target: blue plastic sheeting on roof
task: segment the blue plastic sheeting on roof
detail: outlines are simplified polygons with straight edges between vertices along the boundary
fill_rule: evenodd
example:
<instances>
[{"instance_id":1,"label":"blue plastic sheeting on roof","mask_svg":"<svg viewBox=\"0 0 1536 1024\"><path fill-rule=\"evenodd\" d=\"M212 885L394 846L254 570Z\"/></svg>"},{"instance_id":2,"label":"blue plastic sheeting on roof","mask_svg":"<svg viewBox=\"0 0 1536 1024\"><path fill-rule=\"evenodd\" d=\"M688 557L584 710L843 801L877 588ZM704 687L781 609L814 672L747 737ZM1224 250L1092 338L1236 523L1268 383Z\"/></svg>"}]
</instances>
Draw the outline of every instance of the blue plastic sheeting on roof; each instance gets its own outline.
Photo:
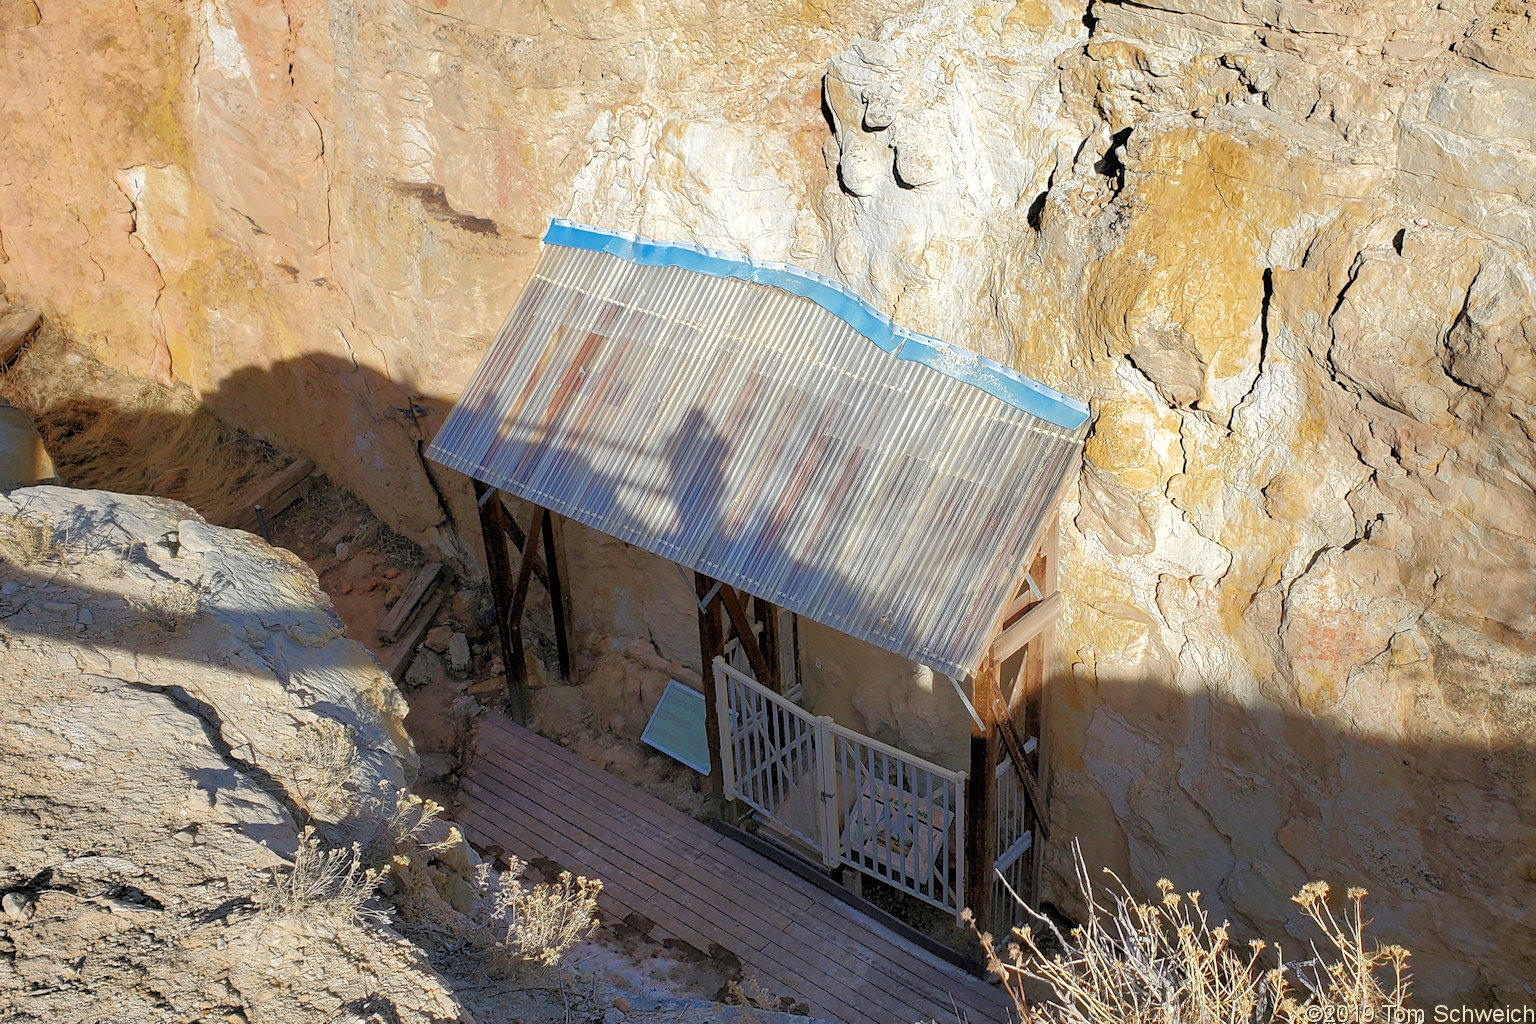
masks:
<instances>
[{"instance_id":1,"label":"blue plastic sheeting on roof","mask_svg":"<svg viewBox=\"0 0 1536 1024\"><path fill-rule=\"evenodd\" d=\"M838 283L791 265L761 262L680 243L654 241L555 218L543 239L548 244L608 253L640 265L683 269L716 277L730 277L774 287L813 301L840 319L884 351L917 362L972 385L1012 405L1072 431L1085 424L1089 416L1087 406L982 355L895 325L889 318Z\"/></svg>"}]
</instances>

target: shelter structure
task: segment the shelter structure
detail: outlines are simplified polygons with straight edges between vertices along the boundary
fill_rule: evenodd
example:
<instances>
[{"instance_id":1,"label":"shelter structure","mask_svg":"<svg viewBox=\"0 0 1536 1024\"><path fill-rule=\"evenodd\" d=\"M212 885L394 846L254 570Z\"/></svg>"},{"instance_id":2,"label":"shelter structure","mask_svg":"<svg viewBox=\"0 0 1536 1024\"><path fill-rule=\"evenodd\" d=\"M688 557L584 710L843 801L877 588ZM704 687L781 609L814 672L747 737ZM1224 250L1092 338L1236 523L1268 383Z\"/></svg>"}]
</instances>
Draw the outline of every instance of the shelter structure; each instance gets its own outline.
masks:
<instances>
[{"instance_id":1,"label":"shelter structure","mask_svg":"<svg viewBox=\"0 0 1536 1024\"><path fill-rule=\"evenodd\" d=\"M1056 591L1055 512L1061 491L1078 464L1089 417L1086 406L983 356L903 328L833 281L799 269L555 220L530 282L429 450L432 459L474 478L514 713L528 711L521 628L531 582L539 579L551 597L561 672L572 676L570 587L561 580L561 523L571 519L673 562L691 574L706 683L701 714L712 793L801 855L855 880L868 875L955 915L967 906L996 928L1010 924L1008 889L1035 900L1046 815L1045 658L1061 599ZM969 723L969 763L961 769L931 762L801 707L796 636L804 618L909 659L948 679ZM529 504L527 523L517 523L499 496L504 492Z\"/></svg>"}]
</instances>

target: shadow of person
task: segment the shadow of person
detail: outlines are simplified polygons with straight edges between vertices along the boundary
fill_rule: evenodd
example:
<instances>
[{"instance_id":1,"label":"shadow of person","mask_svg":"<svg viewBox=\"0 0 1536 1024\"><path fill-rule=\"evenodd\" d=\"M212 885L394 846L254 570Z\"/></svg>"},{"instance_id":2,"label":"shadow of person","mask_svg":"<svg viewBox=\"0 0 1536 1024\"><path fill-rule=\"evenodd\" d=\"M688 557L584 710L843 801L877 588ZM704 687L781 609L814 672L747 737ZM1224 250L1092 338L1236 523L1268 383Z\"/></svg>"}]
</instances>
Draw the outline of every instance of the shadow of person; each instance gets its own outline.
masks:
<instances>
[{"instance_id":1,"label":"shadow of person","mask_svg":"<svg viewBox=\"0 0 1536 1024\"><path fill-rule=\"evenodd\" d=\"M712 539L718 536L723 515L729 504L725 495L726 466L732 451L726 438L712 425L704 412L695 406L690 409L668 441L666 450L667 470L665 493L672 507L672 524L658 540L663 556L696 565Z\"/></svg>"}]
</instances>

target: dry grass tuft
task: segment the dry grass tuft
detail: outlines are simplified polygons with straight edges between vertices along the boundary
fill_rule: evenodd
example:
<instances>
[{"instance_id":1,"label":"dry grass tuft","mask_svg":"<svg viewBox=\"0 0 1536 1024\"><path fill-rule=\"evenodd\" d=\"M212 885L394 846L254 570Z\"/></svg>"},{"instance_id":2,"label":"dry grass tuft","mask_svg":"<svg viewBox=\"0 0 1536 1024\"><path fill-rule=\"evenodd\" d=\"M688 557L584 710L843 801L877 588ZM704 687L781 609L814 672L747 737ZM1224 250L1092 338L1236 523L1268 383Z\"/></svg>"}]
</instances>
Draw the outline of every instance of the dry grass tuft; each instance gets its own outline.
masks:
<instances>
[{"instance_id":1,"label":"dry grass tuft","mask_svg":"<svg viewBox=\"0 0 1536 1024\"><path fill-rule=\"evenodd\" d=\"M228 505L254 480L276 469L282 461L272 448L206 412L187 386L170 388L111 369L70 344L56 326L45 322L38 334L0 379L0 395L32 417L54 462L61 481L73 487L106 489L126 493L157 495L181 500L209 516Z\"/></svg>"},{"instance_id":2,"label":"dry grass tuft","mask_svg":"<svg viewBox=\"0 0 1536 1024\"><path fill-rule=\"evenodd\" d=\"M1408 952L1401 947L1367 943L1362 908L1365 889L1349 889L1346 909L1336 917L1324 882L1310 883L1294 899L1320 929L1332 949L1325 955L1314 946L1310 960L1286 962L1276 944L1272 965L1260 963L1270 945L1259 939L1234 947L1229 924L1212 925L1198 891L1180 894L1168 880L1159 882L1160 900L1148 904L1135 899L1116 876L1106 905L1096 897L1080 852L1075 849L1080 889L1089 909L1086 921L1065 937L1047 918L1028 911L1050 934L1038 937L1030 927L1013 929L1013 942L1000 952L991 935L978 932L992 972L1000 977L1022 1021L1031 1024L1298 1024L1315 1020L1402 1020L1409 986ZM1054 995L1050 1002L1032 1003L1025 997L1025 979L1046 984ZM1043 947L1053 944L1064 952L1049 955Z\"/></svg>"},{"instance_id":3,"label":"dry grass tuft","mask_svg":"<svg viewBox=\"0 0 1536 1024\"><path fill-rule=\"evenodd\" d=\"M17 514L0 515L0 559L22 568L32 567L58 558L62 545L47 516L35 517Z\"/></svg>"},{"instance_id":4,"label":"dry grass tuft","mask_svg":"<svg viewBox=\"0 0 1536 1024\"><path fill-rule=\"evenodd\" d=\"M134 601L139 613L169 631L178 631L201 615L206 605L208 593L201 581L193 582L178 580L154 586L146 600Z\"/></svg>"}]
</instances>

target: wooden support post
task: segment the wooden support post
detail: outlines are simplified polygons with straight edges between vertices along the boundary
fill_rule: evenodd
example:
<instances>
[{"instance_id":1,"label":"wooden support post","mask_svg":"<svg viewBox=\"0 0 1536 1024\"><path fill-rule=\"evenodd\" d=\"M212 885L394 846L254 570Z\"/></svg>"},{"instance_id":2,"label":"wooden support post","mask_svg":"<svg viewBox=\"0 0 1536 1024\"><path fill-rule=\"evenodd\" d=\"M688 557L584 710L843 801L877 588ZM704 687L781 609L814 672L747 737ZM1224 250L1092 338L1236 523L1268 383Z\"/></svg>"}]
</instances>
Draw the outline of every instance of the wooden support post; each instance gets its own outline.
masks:
<instances>
[{"instance_id":1,"label":"wooden support post","mask_svg":"<svg viewBox=\"0 0 1536 1024\"><path fill-rule=\"evenodd\" d=\"M1048 685L1049 659L1054 649L1054 624L1044 629L1027 650L1023 682L1031 686L1036 694L1034 728L1037 743L1034 755L1043 816L1049 815L1049 756L1048 701L1050 689ZM1059 518L1053 515L1040 547L1041 574L1037 578L1047 594L1058 591ZM1042 896L1041 883L1045 844L1042 840L1049 830L1048 822L1042 820L1041 829L1030 851L1031 862L1030 891L1026 897L1037 910Z\"/></svg>"},{"instance_id":2,"label":"wooden support post","mask_svg":"<svg viewBox=\"0 0 1536 1024\"><path fill-rule=\"evenodd\" d=\"M756 632L752 627L752 621L747 615L740 593L730 586L721 586L719 596L728 614L755 676L762 685L779 692L773 685L774 672L770 667L759 644Z\"/></svg>"},{"instance_id":3,"label":"wooden support post","mask_svg":"<svg viewBox=\"0 0 1536 1024\"><path fill-rule=\"evenodd\" d=\"M782 670L783 662L783 648L784 638L780 637L779 608L759 597L754 596L754 605L761 617L763 623L762 644L763 654L769 665L771 681L764 683L774 692L782 695L786 693L786 681Z\"/></svg>"},{"instance_id":4,"label":"wooden support post","mask_svg":"<svg viewBox=\"0 0 1536 1024\"><path fill-rule=\"evenodd\" d=\"M557 658L562 679L571 681L572 661L568 638L567 602L564 592L565 588L561 578L562 560L557 557L557 548L554 522L557 518L553 512L547 512L543 517L544 560L547 571L547 589L550 596L553 620L556 636Z\"/></svg>"},{"instance_id":5,"label":"wooden support post","mask_svg":"<svg viewBox=\"0 0 1536 1024\"><path fill-rule=\"evenodd\" d=\"M576 662L574 649L575 625L570 569L565 537L565 518L551 512L550 518L555 550L554 562L558 562L560 577L560 602L563 607L564 630L569 661L567 680L574 685L580 683L579 668Z\"/></svg>"},{"instance_id":6,"label":"wooden support post","mask_svg":"<svg viewBox=\"0 0 1536 1024\"><path fill-rule=\"evenodd\" d=\"M512 542L520 557L527 551L528 545L527 539L521 527L517 524L504 505L500 518L505 530L506 535ZM547 590L550 585L549 575L536 550L533 554L532 568L534 575ZM500 503L499 495L494 500Z\"/></svg>"},{"instance_id":7,"label":"wooden support post","mask_svg":"<svg viewBox=\"0 0 1536 1024\"><path fill-rule=\"evenodd\" d=\"M526 724L528 713L526 671L522 653L520 632L510 617L511 597L509 586L511 575L511 561L507 548L509 516L498 495L486 493L491 489L479 480L474 480L474 488L480 512L480 524L508 689L509 707L513 717L521 724Z\"/></svg>"},{"instance_id":8,"label":"wooden support post","mask_svg":"<svg viewBox=\"0 0 1536 1024\"><path fill-rule=\"evenodd\" d=\"M531 709L531 694L528 687L526 664L521 624L528 591L537 561L536 540L540 535L543 521L547 513L543 507L535 505L526 534L527 542L523 547L516 577L509 596L506 611L506 620L512 641L513 663L508 664L509 701L513 716L520 724L527 724ZM500 505L499 498L489 503ZM503 507L502 515L510 520Z\"/></svg>"},{"instance_id":9,"label":"wooden support post","mask_svg":"<svg viewBox=\"0 0 1536 1024\"><path fill-rule=\"evenodd\" d=\"M1044 528L1028 572L1037 589L1022 583L1001 618L989 650L1000 666L1005 660L1018 665L1006 694L999 702L994 714L1005 749L1026 794L1031 814L1029 826L1034 838L1029 853L1029 875L1019 894L1029 905L1038 909L1045 844L1050 837L1046 708L1048 662L1061 601L1058 589L1057 554L1060 522L1053 516ZM1034 736L1036 741L1033 753L1025 751L1019 736Z\"/></svg>"},{"instance_id":10,"label":"wooden support post","mask_svg":"<svg viewBox=\"0 0 1536 1024\"><path fill-rule=\"evenodd\" d=\"M705 699L706 738L710 759L710 772L708 780L708 798L712 811L717 814L723 814L722 738L720 732L713 662L716 657L724 654L724 630L720 615L722 602L719 594L727 589L722 586L719 591L710 595L717 582L696 571L694 575L697 600L704 603L699 612L699 635Z\"/></svg>"},{"instance_id":11,"label":"wooden support post","mask_svg":"<svg viewBox=\"0 0 1536 1024\"><path fill-rule=\"evenodd\" d=\"M995 709L997 705L998 666L989 653L983 658L974 675L972 702L986 728L980 729L972 725L970 766L966 781L965 812L965 904L972 912L978 928L992 930L994 918L994 868L996 853L996 771L999 743Z\"/></svg>"}]
</instances>

